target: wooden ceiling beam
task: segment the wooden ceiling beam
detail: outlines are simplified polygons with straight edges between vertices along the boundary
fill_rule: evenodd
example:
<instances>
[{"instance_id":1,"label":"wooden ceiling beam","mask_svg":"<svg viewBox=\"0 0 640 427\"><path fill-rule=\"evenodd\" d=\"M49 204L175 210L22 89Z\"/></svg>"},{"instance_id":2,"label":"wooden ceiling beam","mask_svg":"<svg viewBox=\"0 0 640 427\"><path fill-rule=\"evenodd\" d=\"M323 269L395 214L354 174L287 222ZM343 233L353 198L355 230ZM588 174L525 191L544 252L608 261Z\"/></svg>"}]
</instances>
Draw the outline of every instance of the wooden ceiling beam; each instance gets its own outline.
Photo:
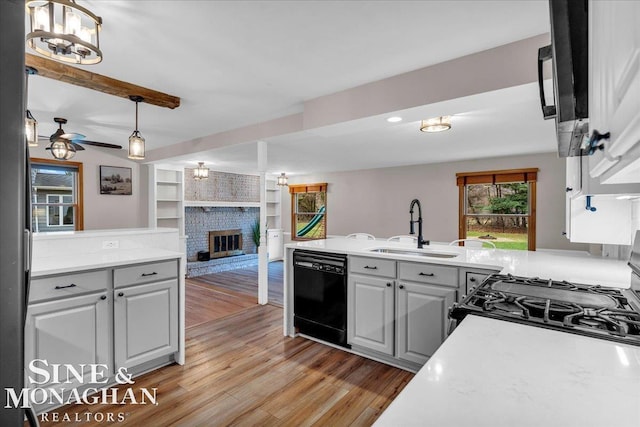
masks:
<instances>
[{"instance_id":1,"label":"wooden ceiling beam","mask_svg":"<svg viewBox=\"0 0 640 427\"><path fill-rule=\"evenodd\" d=\"M131 96L140 96L144 98L143 102L172 109L176 108L180 106L180 98L164 93L105 76L78 68L40 56L26 53L25 64L36 69L39 75L45 77L109 94L122 97L127 99Z\"/></svg>"}]
</instances>

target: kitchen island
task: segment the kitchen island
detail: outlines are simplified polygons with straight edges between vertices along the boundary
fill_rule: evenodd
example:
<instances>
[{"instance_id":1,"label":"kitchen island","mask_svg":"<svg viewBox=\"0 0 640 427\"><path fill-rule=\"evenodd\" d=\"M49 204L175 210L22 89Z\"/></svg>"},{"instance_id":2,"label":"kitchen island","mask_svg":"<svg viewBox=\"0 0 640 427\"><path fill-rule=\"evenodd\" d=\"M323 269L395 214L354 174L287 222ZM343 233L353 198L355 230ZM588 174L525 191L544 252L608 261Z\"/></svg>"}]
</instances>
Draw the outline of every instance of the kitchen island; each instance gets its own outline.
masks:
<instances>
[{"instance_id":1,"label":"kitchen island","mask_svg":"<svg viewBox=\"0 0 640 427\"><path fill-rule=\"evenodd\" d=\"M377 421L378 426L499 426L522 425L576 426L580 425L632 427L640 425L640 347L496 319L468 315L446 339ZM291 300L292 280L291 256L295 249L346 254L350 257L407 262L424 265L449 266L461 269L486 269L519 276L537 277L622 288L630 288L631 272L625 262L560 251L525 252L432 245L424 250L454 256L443 258L375 252L381 248L415 250L407 245L381 241L360 241L341 239L328 239L287 245L286 251L285 314L285 335L294 335Z\"/></svg>"},{"instance_id":2,"label":"kitchen island","mask_svg":"<svg viewBox=\"0 0 640 427\"><path fill-rule=\"evenodd\" d=\"M287 244L285 249L284 294L284 335L294 336L293 319L293 281L292 258L293 251L297 249L379 259L390 259L428 265L439 265L463 268L487 270L519 276L549 278L587 284L598 284L612 287L629 288L631 273L625 262L592 256L587 253L579 253L560 251L523 251L473 248L435 244L426 246L422 251L426 253L430 251L440 254L450 254L455 256L448 258L382 253L374 250L382 248L418 250L412 245L406 243L336 238L307 241Z\"/></svg>"}]
</instances>

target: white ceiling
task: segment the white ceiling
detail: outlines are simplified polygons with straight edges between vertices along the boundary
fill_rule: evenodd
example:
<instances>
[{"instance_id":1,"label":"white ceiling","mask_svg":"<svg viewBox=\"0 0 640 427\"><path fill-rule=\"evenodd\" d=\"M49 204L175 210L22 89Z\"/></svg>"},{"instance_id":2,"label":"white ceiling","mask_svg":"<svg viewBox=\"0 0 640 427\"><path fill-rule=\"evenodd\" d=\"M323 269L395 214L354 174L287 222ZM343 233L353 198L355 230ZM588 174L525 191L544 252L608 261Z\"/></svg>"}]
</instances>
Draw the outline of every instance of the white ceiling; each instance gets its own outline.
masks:
<instances>
[{"instance_id":1,"label":"white ceiling","mask_svg":"<svg viewBox=\"0 0 640 427\"><path fill-rule=\"evenodd\" d=\"M141 103L139 128L146 140L149 150L301 112L305 101L550 31L547 0L449 1L121 1L81 0L77 1L104 18L101 40L104 62L84 69L182 97L181 107L171 110ZM553 123L541 120L536 89L532 84L496 92L398 112L405 118L400 124L388 124L384 115L268 139L269 171L298 173L367 168L549 151L554 151ZM69 119L65 131L85 134L88 139L125 145L134 125L134 103L124 99L36 76L29 80L29 108L40 123L40 134L47 135L57 129L52 119L59 116ZM188 166L204 160L214 169L243 172L256 171L256 143L249 142L190 157L168 159ZM452 130L438 135L417 132L418 121L442 111L455 113ZM91 148L77 156L91 156Z\"/></svg>"}]
</instances>

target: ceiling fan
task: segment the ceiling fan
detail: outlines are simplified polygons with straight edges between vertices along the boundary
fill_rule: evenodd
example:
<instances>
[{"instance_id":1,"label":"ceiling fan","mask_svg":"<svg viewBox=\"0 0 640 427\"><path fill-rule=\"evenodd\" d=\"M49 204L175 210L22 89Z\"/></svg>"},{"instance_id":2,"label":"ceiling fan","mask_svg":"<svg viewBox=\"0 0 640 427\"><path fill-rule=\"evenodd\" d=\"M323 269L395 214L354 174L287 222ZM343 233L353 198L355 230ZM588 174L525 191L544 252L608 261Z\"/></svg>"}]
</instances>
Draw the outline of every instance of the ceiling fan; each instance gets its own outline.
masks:
<instances>
[{"instance_id":1,"label":"ceiling fan","mask_svg":"<svg viewBox=\"0 0 640 427\"><path fill-rule=\"evenodd\" d=\"M53 119L60 127L49 137L43 136L39 136L39 140L47 140L53 143L54 142L60 139L67 140L78 152L85 149L79 144L115 149L122 149L122 146L114 144L85 140L85 135L77 133L67 133L62 129L62 125L67 123L67 119L57 117Z\"/></svg>"}]
</instances>

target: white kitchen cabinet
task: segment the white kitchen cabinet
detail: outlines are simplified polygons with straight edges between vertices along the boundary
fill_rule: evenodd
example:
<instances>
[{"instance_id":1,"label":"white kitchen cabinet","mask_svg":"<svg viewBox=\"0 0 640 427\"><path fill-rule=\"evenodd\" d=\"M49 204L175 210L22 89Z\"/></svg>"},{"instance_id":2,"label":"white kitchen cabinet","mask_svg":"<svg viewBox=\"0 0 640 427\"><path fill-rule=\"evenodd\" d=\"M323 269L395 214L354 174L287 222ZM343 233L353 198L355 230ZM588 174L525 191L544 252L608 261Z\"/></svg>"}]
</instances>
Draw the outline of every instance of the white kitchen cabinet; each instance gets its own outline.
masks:
<instances>
[{"instance_id":1,"label":"white kitchen cabinet","mask_svg":"<svg viewBox=\"0 0 640 427\"><path fill-rule=\"evenodd\" d=\"M178 279L172 279L163 281L115 289L114 294L114 350L116 370L122 367L129 368L178 351Z\"/></svg>"},{"instance_id":2,"label":"white kitchen cabinet","mask_svg":"<svg viewBox=\"0 0 640 427\"><path fill-rule=\"evenodd\" d=\"M620 199L615 195L597 195L592 197L589 204L594 211L586 209L587 201L587 196L579 196L570 200L571 217L570 230L570 238L571 242L627 245L631 245L632 229L632 201L627 199Z\"/></svg>"},{"instance_id":3,"label":"white kitchen cabinet","mask_svg":"<svg viewBox=\"0 0 640 427\"><path fill-rule=\"evenodd\" d=\"M590 157L576 157L566 158L565 235L572 242L622 244L630 244L629 239L632 234L631 225L631 205L629 200L619 197L634 194L640 194L640 183L612 184L601 184L598 178L593 178L587 173ZM587 196L591 196L591 203L597 210L587 210Z\"/></svg>"},{"instance_id":4,"label":"white kitchen cabinet","mask_svg":"<svg viewBox=\"0 0 640 427\"><path fill-rule=\"evenodd\" d=\"M446 337L448 328L447 316L449 307L451 307L456 299L456 289L404 281L399 281L397 285L396 339L397 343L396 357L423 365L443 342Z\"/></svg>"},{"instance_id":5,"label":"white kitchen cabinet","mask_svg":"<svg viewBox=\"0 0 640 427\"><path fill-rule=\"evenodd\" d=\"M427 263L404 262L386 259L351 256L349 260L347 331L349 344L361 351L373 350L375 356L386 355L386 360L414 369L424 364L446 338L448 327L448 310L458 297L459 271L457 267ZM481 270L482 274L488 270Z\"/></svg>"},{"instance_id":6,"label":"white kitchen cabinet","mask_svg":"<svg viewBox=\"0 0 640 427\"><path fill-rule=\"evenodd\" d=\"M347 313L348 319L347 331L349 343L374 350L392 356L394 353L394 336L395 318L394 295L394 281L390 279L353 274L348 277L348 309Z\"/></svg>"},{"instance_id":7,"label":"white kitchen cabinet","mask_svg":"<svg viewBox=\"0 0 640 427\"><path fill-rule=\"evenodd\" d=\"M47 362L49 366L56 364L63 367L70 364L79 371L82 364L106 364L109 370L102 373L107 377L113 372L110 348L110 308L107 290L102 291L35 303L28 306L25 328L25 368L34 360L39 359ZM60 382L71 380L71 384L51 385L56 388L63 387L67 390L80 386L80 381L68 377L66 369L60 369ZM46 384L32 384L28 377L33 375L26 369L25 385L40 388L47 388ZM90 382L87 376L91 372L87 369L82 382ZM40 381L45 378L36 375L35 380ZM43 364L36 365L42 368ZM51 373L51 369L46 369Z\"/></svg>"},{"instance_id":8,"label":"white kitchen cabinet","mask_svg":"<svg viewBox=\"0 0 640 427\"><path fill-rule=\"evenodd\" d=\"M634 172L640 171L640 2L630 1L590 0L589 5L589 104L590 130L597 130L601 133L610 132L610 139L605 142L605 151L596 154L590 159L592 176L600 177L602 183L640 182L640 174Z\"/></svg>"}]
</instances>

